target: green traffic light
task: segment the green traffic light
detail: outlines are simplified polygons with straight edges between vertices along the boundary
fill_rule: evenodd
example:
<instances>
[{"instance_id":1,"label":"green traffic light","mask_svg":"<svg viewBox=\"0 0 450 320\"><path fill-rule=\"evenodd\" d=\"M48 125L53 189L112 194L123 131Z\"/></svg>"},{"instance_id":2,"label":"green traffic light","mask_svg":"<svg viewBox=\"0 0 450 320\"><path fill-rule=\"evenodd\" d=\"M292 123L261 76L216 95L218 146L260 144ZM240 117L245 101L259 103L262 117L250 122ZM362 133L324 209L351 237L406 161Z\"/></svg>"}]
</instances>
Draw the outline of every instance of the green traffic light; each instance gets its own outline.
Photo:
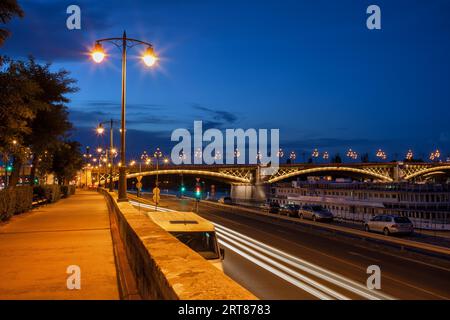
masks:
<instances>
[{"instance_id":1,"label":"green traffic light","mask_svg":"<svg viewBox=\"0 0 450 320\"><path fill-rule=\"evenodd\" d=\"M6 171L11 172L13 169L14 168L10 165L9 164L6 168Z\"/></svg>"},{"instance_id":2,"label":"green traffic light","mask_svg":"<svg viewBox=\"0 0 450 320\"><path fill-rule=\"evenodd\" d=\"M181 188L181 192L185 192L186 190L186 189L183 185Z\"/></svg>"}]
</instances>

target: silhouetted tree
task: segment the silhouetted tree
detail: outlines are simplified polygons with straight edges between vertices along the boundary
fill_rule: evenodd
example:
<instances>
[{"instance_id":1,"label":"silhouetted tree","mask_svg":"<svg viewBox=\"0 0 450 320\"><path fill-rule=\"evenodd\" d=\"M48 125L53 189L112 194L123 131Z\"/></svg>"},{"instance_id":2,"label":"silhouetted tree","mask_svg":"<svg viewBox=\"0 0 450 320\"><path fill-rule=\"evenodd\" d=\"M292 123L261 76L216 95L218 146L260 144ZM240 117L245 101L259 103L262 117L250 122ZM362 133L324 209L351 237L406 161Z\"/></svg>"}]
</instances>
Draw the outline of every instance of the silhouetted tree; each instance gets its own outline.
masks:
<instances>
[{"instance_id":1,"label":"silhouetted tree","mask_svg":"<svg viewBox=\"0 0 450 320\"><path fill-rule=\"evenodd\" d=\"M68 183L75 178L77 171L81 169L83 165L83 157L80 149L81 145L75 141L67 141L60 144L53 154L51 171L54 172L57 178L60 185Z\"/></svg>"},{"instance_id":2,"label":"silhouetted tree","mask_svg":"<svg viewBox=\"0 0 450 320\"><path fill-rule=\"evenodd\" d=\"M14 61L8 58L4 57L0 60L0 152L4 163L14 159L14 167L13 174L18 174L20 167L15 164L20 163L29 155L29 150L23 142L23 137L32 132L29 123L36 117L36 111L43 105L35 98L41 93L42 89L23 72L24 63L19 61ZM11 185L15 186L14 181Z\"/></svg>"},{"instance_id":3,"label":"silhouetted tree","mask_svg":"<svg viewBox=\"0 0 450 320\"><path fill-rule=\"evenodd\" d=\"M1 0L0 3L0 22L1 24L5 24L9 22L14 16L23 17L24 13L22 9L17 2L17 0ZM0 45L1 47L6 39L6 38L10 36L10 31L6 29L2 28L0 28Z\"/></svg>"},{"instance_id":4,"label":"silhouetted tree","mask_svg":"<svg viewBox=\"0 0 450 320\"><path fill-rule=\"evenodd\" d=\"M72 126L68 119L68 114L66 104L69 100L65 95L78 90L73 85L76 81L68 77L69 73L64 70L54 72L50 71L50 64L43 65L36 63L32 57L25 61L15 61L8 59L0 74L0 84L7 89L0 92L0 120L6 120L1 122L0 127L1 137L6 143L0 151L5 155L11 156L14 161L14 168L10 181L10 187L14 187L18 181L21 167L25 159L32 159L32 165L31 180L34 181L35 173L39 165L39 160L44 154L57 149L63 140L67 139L68 133Z\"/></svg>"}]
</instances>

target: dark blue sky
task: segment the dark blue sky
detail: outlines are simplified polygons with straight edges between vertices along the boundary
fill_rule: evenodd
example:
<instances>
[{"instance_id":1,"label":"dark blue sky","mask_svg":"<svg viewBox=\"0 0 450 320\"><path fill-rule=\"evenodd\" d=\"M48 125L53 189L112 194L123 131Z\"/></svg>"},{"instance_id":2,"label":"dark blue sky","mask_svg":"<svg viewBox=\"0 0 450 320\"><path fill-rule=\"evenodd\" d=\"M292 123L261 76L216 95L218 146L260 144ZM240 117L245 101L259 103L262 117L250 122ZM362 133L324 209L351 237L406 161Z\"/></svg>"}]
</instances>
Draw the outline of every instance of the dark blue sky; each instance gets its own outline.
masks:
<instances>
[{"instance_id":1,"label":"dark blue sky","mask_svg":"<svg viewBox=\"0 0 450 320\"><path fill-rule=\"evenodd\" d=\"M129 148L132 155L144 149L150 150L160 145L169 150L170 132L175 128L192 126L194 120L204 120L208 127L227 128L280 128L283 149L310 153L313 148L344 153L349 147L373 155L378 147L402 154L412 147L418 156L439 147L446 156L450 151L450 44L450 0L415 1L411 0L269 1L170 0L146 1L129 0L81 1L19 0L27 16L8 25L13 34L0 52L16 57L32 54L41 60L54 62L54 68L66 68L78 80L79 92L73 95L70 105L71 117L77 128L74 135L84 143L99 144L91 130L98 121L120 116L120 58L118 49L107 47L110 54L107 63L95 66L86 54L96 38L120 36L125 28L129 36L152 42L161 57L159 67L153 70L146 69L138 59L141 48L134 48L129 52L128 89ZM71 31L65 28L66 7L71 4L80 5L82 13L82 31ZM366 28L366 7L371 4L380 5L382 12L382 30L371 31Z\"/></svg>"}]
</instances>

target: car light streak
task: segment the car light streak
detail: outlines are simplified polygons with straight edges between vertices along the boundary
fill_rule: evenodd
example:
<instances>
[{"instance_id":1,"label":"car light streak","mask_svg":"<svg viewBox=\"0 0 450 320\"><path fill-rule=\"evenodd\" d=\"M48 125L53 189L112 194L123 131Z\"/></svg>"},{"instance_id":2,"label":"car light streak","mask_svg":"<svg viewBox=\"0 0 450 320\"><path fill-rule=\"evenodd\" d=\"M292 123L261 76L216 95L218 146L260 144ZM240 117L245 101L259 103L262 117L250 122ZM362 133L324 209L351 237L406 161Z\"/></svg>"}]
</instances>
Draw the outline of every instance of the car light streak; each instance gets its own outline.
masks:
<instances>
[{"instance_id":1,"label":"car light streak","mask_svg":"<svg viewBox=\"0 0 450 320\"><path fill-rule=\"evenodd\" d=\"M380 299L391 300L393 298L385 294L371 290L358 283L332 272L301 259L298 258L251 238L223 226L219 224L215 224L218 235L231 237L236 240L249 247L255 249L287 264L304 271L319 278L334 284L365 298L373 300L382 300Z\"/></svg>"}]
</instances>

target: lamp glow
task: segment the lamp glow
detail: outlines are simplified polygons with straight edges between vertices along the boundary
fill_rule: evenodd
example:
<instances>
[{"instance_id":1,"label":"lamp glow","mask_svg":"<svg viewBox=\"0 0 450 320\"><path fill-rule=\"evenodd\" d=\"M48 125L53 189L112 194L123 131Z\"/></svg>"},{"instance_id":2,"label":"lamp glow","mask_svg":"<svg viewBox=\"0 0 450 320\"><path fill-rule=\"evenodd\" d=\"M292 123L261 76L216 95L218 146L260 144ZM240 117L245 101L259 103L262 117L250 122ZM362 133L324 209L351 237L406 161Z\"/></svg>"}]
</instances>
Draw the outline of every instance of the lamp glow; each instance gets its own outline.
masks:
<instances>
[{"instance_id":1,"label":"lamp glow","mask_svg":"<svg viewBox=\"0 0 450 320\"><path fill-rule=\"evenodd\" d=\"M97 63L101 63L103 60L105 56L105 54L103 48L100 43L96 43L93 50L91 54L93 60Z\"/></svg>"},{"instance_id":2,"label":"lamp glow","mask_svg":"<svg viewBox=\"0 0 450 320\"><path fill-rule=\"evenodd\" d=\"M156 56L152 47L148 47L145 53L142 58L144 62L148 67L152 67L156 62L158 60Z\"/></svg>"}]
</instances>

